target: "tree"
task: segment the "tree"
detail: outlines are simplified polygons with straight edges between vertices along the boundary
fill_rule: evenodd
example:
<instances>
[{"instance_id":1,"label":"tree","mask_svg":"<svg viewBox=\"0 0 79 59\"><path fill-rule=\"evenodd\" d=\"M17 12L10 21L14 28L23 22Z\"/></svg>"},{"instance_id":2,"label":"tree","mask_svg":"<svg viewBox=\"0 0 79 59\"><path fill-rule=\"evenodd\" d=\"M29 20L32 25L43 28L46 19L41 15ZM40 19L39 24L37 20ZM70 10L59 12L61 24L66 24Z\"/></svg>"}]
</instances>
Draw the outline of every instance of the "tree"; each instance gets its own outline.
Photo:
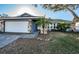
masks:
<instances>
[{"instance_id":1,"label":"tree","mask_svg":"<svg viewBox=\"0 0 79 59\"><path fill-rule=\"evenodd\" d=\"M42 5L42 6L47 9L52 10L55 12L60 11L67 11L71 12L71 13L73 16L74 17L71 25L74 32L75 30L75 24L78 20L79 22L79 17L78 16L75 12L74 9L75 11L78 7L79 9L79 5L77 4L46 4Z\"/></svg>"},{"instance_id":2,"label":"tree","mask_svg":"<svg viewBox=\"0 0 79 59\"><path fill-rule=\"evenodd\" d=\"M40 26L40 33L42 34L47 34L48 28L47 28L49 23L52 23L44 17L40 17L40 19L39 17L35 23L39 26ZM45 32L46 32L47 33L45 33Z\"/></svg>"}]
</instances>

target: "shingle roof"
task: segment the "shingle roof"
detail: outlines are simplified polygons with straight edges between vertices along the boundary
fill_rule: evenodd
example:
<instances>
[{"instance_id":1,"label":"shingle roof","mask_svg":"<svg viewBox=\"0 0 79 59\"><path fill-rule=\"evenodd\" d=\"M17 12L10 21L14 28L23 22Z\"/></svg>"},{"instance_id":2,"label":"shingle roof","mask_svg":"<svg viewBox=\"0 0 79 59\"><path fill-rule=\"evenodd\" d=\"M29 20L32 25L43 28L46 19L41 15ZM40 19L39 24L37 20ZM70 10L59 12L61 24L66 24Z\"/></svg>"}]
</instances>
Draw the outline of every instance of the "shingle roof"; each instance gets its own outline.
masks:
<instances>
[{"instance_id":1,"label":"shingle roof","mask_svg":"<svg viewBox=\"0 0 79 59\"><path fill-rule=\"evenodd\" d=\"M27 13L23 13L23 14L16 17L20 17L36 17L32 15Z\"/></svg>"},{"instance_id":2,"label":"shingle roof","mask_svg":"<svg viewBox=\"0 0 79 59\"><path fill-rule=\"evenodd\" d=\"M25 20L32 19L36 19L40 17L38 16L34 16L27 13L25 13L18 16L14 17L7 16L9 17L0 17L0 20L3 20L1 19L6 20Z\"/></svg>"}]
</instances>

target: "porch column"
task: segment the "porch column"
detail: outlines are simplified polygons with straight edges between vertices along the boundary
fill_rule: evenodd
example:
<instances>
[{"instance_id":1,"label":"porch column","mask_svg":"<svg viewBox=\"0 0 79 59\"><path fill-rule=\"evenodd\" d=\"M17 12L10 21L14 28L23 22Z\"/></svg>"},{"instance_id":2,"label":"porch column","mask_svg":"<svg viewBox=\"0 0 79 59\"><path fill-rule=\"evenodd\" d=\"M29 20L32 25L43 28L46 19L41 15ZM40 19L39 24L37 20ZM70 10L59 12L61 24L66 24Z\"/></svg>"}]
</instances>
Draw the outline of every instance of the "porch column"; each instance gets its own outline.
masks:
<instances>
[{"instance_id":1,"label":"porch column","mask_svg":"<svg viewBox=\"0 0 79 59\"><path fill-rule=\"evenodd\" d=\"M0 32L3 32L4 30L4 21L2 20L0 20Z\"/></svg>"}]
</instances>

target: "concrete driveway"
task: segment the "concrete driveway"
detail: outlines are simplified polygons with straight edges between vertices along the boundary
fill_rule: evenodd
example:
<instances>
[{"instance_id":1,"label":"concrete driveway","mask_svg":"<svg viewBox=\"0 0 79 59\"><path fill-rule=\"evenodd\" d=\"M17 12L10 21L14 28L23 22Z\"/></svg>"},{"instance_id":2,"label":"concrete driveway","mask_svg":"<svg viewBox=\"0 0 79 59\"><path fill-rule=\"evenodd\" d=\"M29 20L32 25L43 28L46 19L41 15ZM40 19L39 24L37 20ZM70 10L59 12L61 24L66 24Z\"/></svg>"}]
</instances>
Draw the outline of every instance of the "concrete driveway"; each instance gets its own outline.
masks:
<instances>
[{"instance_id":1,"label":"concrete driveway","mask_svg":"<svg viewBox=\"0 0 79 59\"><path fill-rule=\"evenodd\" d=\"M7 45L20 38L33 38L37 37L38 33L37 32L33 34L11 34L1 33L0 36L0 48L1 48Z\"/></svg>"},{"instance_id":2,"label":"concrete driveway","mask_svg":"<svg viewBox=\"0 0 79 59\"><path fill-rule=\"evenodd\" d=\"M19 35L15 35L5 34L0 34L0 48L1 48L7 45L15 40L17 40L20 36Z\"/></svg>"}]
</instances>

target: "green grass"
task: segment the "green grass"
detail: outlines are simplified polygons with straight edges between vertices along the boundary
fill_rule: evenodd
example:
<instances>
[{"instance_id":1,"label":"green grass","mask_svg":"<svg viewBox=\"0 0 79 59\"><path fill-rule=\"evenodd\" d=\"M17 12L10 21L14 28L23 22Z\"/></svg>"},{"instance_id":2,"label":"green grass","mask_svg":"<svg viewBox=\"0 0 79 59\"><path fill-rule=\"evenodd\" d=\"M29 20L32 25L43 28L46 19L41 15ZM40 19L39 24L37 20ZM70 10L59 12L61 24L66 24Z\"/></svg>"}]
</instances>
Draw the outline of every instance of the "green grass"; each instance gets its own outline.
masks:
<instances>
[{"instance_id":1,"label":"green grass","mask_svg":"<svg viewBox=\"0 0 79 59\"><path fill-rule=\"evenodd\" d=\"M71 53L69 54L74 53L79 53L79 40L78 40L73 37L69 36L65 36L65 37L56 38L54 41L52 37L52 40L49 42L48 49L50 52L51 53L59 53L63 54L64 53L68 54Z\"/></svg>"}]
</instances>

